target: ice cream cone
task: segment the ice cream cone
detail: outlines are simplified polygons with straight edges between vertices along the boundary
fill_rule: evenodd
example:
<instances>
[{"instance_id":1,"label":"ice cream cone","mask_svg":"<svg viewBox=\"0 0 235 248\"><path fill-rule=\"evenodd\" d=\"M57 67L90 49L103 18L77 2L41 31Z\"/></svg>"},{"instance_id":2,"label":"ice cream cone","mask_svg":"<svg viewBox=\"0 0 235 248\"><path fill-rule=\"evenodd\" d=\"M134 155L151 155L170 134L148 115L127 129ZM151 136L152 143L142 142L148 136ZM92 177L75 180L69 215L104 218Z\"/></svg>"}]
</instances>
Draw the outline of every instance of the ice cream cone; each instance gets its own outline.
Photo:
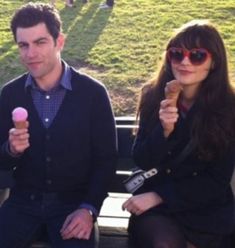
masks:
<instances>
[{"instance_id":1,"label":"ice cream cone","mask_svg":"<svg viewBox=\"0 0 235 248\"><path fill-rule=\"evenodd\" d=\"M16 129L22 129L27 128L27 122L25 121L20 121L16 122L15 120L14 124Z\"/></svg>"},{"instance_id":2,"label":"ice cream cone","mask_svg":"<svg viewBox=\"0 0 235 248\"><path fill-rule=\"evenodd\" d=\"M165 95L166 99L171 99L173 100L172 105L172 106L176 106L177 105L177 101L180 93L182 89L181 85L180 84L177 80L172 80L174 81L171 81L166 84L165 91Z\"/></svg>"},{"instance_id":3,"label":"ice cream cone","mask_svg":"<svg viewBox=\"0 0 235 248\"><path fill-rule=\"evenodd\" d=\"M19 107L15 108L12 112L12 119L14 123L15 127L15 128L20 129L26 128L28 127L27 120L28 114L27 110L21 107Z\"/></svg>"}]
</instances>

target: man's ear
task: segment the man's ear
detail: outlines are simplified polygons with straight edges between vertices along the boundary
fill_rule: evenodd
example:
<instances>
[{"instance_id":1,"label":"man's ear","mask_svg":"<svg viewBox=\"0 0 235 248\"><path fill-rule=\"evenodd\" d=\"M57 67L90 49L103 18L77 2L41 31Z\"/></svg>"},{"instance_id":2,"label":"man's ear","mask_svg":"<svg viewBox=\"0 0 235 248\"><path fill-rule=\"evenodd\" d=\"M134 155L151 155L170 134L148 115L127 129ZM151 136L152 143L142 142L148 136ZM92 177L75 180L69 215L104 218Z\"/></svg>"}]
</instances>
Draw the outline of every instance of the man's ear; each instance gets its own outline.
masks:
<instances>
[{"instance_id":1,"label":"man's ear","mask_svg":"<svg viewBox=\"0 0 235 248\"><path fill-rule=\"evenodd\" d=\"M56 43L57 47L61 50L63 50L63 49L65 42L65 35L63 33L59 33L59 35L56 41Z\"/></svg>"}]
</instances>

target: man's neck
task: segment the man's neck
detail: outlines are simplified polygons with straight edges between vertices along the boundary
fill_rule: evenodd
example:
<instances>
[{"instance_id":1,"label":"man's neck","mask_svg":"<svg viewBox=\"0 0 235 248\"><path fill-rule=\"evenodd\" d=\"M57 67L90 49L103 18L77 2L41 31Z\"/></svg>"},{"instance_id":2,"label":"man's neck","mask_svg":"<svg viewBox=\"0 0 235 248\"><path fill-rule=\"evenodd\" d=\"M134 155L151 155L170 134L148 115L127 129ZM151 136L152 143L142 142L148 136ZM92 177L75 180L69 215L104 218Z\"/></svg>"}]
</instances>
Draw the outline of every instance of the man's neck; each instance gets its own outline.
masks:
<instances>
[{"instance_id":1,"label":"man's neck","mask_svg":"<svg viewBox=\"0 0 235 248\"><path fill-rule=\"evenodd\" d=\"M56 66L52 72L44 77L38 78L34 78L39 88L45 91L49 91L50 90L58 85L60 79L63 72L63 67L61 62L57 64L59 65L57 66Z\"/></svg>"}]
</instances>

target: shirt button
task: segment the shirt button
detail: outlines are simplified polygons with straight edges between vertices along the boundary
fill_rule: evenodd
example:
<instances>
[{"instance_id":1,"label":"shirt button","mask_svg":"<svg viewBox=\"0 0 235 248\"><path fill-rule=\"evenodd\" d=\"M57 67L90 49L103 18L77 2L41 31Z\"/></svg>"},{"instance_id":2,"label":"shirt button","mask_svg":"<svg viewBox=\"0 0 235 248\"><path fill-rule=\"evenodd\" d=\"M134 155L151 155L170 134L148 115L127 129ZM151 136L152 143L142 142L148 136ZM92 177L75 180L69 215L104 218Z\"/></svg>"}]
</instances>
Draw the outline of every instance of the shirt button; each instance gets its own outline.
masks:
<instances>
[{"instance_id":1,"label":"shirt button","mask_svg":"<svg viewBox=\"0 0 235 248\"><path fill-rule=\"evenodd\" d=\"M49 118L45 118L45 120L44 118L45 122L49 122Z\"/></svg>"},{"instance_id":2,"label":"shirt button","mask_svg":"<svg viewBox=\"0 0 235 248\"><path fill-rule=\"evenodd\" d=\"M52 183L52 180L48 179L47 181L46 179L46 183L49 185L53 184Z\"/></svg>"},{"instance_id":3,"label":"shirt button","mask_svg":"<svg viewBox=\"0 0 235 248\"><path fill-rule=\"evenodd\" d=\"M46 95L46 99L50 99L50 95Z\"/></svg>"},{"instance_id":4,"label":"shirt button","mask_svg":"<svg viewBox=\"0 0 235 248\"><path fill-rule=\"evenodd\" d=\"M48 135L50 134L46 135L46 140L50 140L50 135Z\"/></svg>"},{"instance_id":5,"label":"shirt button","mask_svg":"<svg viewBox=\"0 0 235 248\"><path fill-rule=\"evenodd\" d=\"M197 172L193 172L193 176L197 176L199 174Z\"/></svg>"},{"instance_id":6,"label":"shirt button","mask_svg":"<svg viewBox=\"0 0 235 248\"><path fill-rule=\"evenodd\" d=\"M167 168L169 169L166 169L166 173L169 174L171 173L171 169Z\"/></svg>"},{"instance_id":7,"label":"shirt button","mask_svg":"<svg viewBox=\"0 0 235 248\"><path fill-rule=\"evenodd\" d=\"M170 151L168 151L167 154L170 155L173 153Z\"/></svg>"}]
</instances>

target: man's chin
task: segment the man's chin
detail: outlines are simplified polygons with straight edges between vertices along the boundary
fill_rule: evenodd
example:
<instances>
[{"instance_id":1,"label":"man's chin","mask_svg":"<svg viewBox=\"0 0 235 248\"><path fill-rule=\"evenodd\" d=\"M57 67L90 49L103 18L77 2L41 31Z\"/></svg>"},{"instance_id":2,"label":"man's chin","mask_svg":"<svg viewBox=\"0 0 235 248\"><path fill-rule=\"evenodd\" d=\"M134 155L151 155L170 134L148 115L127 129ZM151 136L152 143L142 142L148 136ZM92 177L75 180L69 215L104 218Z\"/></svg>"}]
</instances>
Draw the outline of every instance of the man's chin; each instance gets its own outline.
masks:
<instances>
[{"instance_id":1,"label":"man's chin","mask_svg":"<svg viewBox=\"0 0 235 248\"><path fill-rule=\"evenodd\" d=\"M43 76L41 72L33 70L28 68L28 71L33 78L39 78Z\"/></svg>"}]
</instances>

